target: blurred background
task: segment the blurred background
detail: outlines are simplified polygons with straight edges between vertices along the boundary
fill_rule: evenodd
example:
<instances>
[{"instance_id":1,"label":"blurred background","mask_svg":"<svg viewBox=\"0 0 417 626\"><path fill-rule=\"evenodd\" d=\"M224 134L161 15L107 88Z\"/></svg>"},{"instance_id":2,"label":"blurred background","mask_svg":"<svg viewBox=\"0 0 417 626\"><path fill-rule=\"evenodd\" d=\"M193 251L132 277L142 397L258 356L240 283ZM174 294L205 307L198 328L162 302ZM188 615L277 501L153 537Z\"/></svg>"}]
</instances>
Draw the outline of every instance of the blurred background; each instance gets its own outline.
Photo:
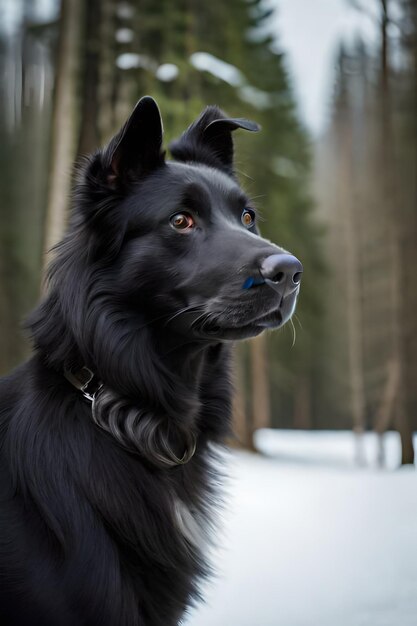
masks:
<instances>
[{"instance_id":1,"label":"blurred background","mask_svg":"<svg viewBox=\"0 0 417 626\"><path fill-rule=\"evenodd\" d=\"M194 626L342 626L416 626L417 604L413 597L417 582L416 558L410 564L410 550L417 549L417 504L414 472L392 470L414 464L413 432L417 429L417 184L417 0L15 0L0 0L0 369L4 374L28 355L30 348L21 331L21 321L39 297L46 252L60 237L65 226L74 161L104 144L125 120L138 97L149 93L157 99L164 119L166 144L192 121L206 104L216 103L233 116L255 119L264 130L257 136L236 135L237 169L242 183L260 210L262 234L299 256L305 268L299 304L292 324L239 346L236 359L235 438L230 461L233 475L228 512L224 513L228 549L215 554L222 573L209 592L209 605L189 617Z\"/></svg>"}]
</instances>

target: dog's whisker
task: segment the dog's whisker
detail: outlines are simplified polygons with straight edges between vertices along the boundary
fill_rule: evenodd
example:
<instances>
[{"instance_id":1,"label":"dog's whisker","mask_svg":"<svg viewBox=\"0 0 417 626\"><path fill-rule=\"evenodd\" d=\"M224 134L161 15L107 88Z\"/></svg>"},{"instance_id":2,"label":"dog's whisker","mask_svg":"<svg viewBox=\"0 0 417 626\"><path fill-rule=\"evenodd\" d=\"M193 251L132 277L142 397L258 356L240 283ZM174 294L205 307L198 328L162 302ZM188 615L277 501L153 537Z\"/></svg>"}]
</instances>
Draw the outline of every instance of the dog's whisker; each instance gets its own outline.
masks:
<instances>
[{"instance_id":1,"label":"dog's whisker","mask_svg":"<svg viewBox=\"0 0 417 626\"><path fill-rule=\"evenodd\" d=\"M168 314L163 314L165 315L158 316L152 319L141 325L136 329L138 330L142 330L145 328L147 328L153 324L166 318Z\"/></svg>"},{"instance_id":2,"label":"dog's whisker","mask_svg":"<svg viewBox=\"0 0 417 626\"><path fill-rule=\"evenodd\" d=\"M295 313L294 312L293 316L297 321L301 329L303 329L302 323L301 322L297 314Z\"/></svg>"},{"instance_id":3,"label":"dog's whisker","mask_svg":"<svg viewBox=\"0 0 417 626\"><path fill-rule=\"evenodd\" d=\"M195 306L188 306L177 311L171 316L166 320L165 325L166 325L182 314L190 312L198 312L200 308L201 311L203 307Z\"/></svg>"},{"instance_id":4,"label":"dog's whisker","mask_svg":"<svg viewBox=\"0 0 417 626\"><path fill-rule=\"evenodd\" d=\"M296 342L296 331L292 318L290 318L291 327L293 332L293 339L292 346L293 348Z\"/></svg>"},{"instance_id":5,"label":"dog's whisker","mask_svg":"<svg viewBox=\"0 0 417 626\"><path fill-rule=\"evenodd\" d=\"M195 326L200 323L201 323L202 320L204 320L203 323L205 323L209 320L211 313L206 311L203 311L200 316L195 319L193 323L193 326Z\"/></svg>"},{"instance_id":6,"label":"dog's whisker","mask_svg":"<svg viewBox=\"0 0 417 626\"><path fill-rule=\"evenodd\" d=\"M251 181L254 182L254 181L253 177L239 169L240 168L235 168L237 173L242 176Z\"/></svg>"}]
</instances>

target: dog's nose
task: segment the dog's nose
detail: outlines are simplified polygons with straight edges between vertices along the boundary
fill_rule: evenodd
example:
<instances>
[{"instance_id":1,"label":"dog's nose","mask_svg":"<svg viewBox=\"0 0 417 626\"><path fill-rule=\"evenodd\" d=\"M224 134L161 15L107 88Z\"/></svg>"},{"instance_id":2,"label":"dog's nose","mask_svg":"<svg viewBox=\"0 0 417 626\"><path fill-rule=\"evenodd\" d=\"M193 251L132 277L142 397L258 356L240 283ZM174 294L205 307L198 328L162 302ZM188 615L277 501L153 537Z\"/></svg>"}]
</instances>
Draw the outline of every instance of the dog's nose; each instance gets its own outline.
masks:
<instances>
[{"instance_id":1,"label":"dog's nose","mask_svg":"<svg viewBox=\"0 0 417 626\"><path fill-rule=\"evenodd\" d=\"M294 292L299 286L303 270L301 262L294 256L290 254L275 254L265 258L260 268L260 274L269 285L285 297Z\"/></svg>"}]
</instances>

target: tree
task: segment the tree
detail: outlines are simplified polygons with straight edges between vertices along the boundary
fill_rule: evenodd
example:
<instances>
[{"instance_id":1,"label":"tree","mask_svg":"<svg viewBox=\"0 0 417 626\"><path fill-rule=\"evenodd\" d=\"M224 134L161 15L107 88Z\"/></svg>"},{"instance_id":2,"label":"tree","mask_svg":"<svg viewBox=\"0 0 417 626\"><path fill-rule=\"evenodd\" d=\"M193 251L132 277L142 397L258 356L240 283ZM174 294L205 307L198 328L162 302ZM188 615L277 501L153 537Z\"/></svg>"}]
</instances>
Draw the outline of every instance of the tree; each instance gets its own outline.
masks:
<instances>
[{"instance_id":1,"label":"tree","mask_svg":"<svg viewBox=\"0 0 417 626\"><path fill-rule=\"evenodd\" d=\"M416 231L415 209L416 189L410 165L415 168L417 139L408 90L404 85L415 84L415 67L404 41L398 42L407 52L396 66L392 63L390 48L392 44L389 25L394 26L389 11L394 1L379 0L381 44L377 54L366 51L361 42L341 51L333 103L333 116L328 133L320 148L319 189L320 201L329 217L329 256L333 267L332 286L347 285L335 302L333 297L328 300L329 313L336 322L335 331L327 335L334 368L333 379L337 381L339 391L333 398L335 411L340 424L345 420L344 406L351 406L350 417L355 427L372 426L381 433L393 424L400 433L402 445L402 463L413 463L412 429L416 424L415 386L410 383L416 373L416 362L408 346L416 331L415 316L409 315L415 299L415 290L409 288L411 277L409 269L416 260L414 238ZM324 172L330 180L338 180L338 185L325 183ZM349 372L350 385L344 388L345 372ZM395 28L402 30L402 24L395 21ZM415 26L407 33L416 33ZM407 1L403 9L411 7Z\"/></svg>"},{"instance_id":2,"label":"tree","mask_svg":"<svg viewBox=\"0 0 417 626\"><path fill-rule=\"evenodd\" d=\"M202 1L132 0L128 3L117 0L84 3L79 0L63 0L58 25L50 25L58 41L52 122L45 136L52 141L42 146L42 153L50 162L47 212L41 214L41 228L36 237L39 270L42 248L47 249L59 239L65 224L73 159L103 144L123 121L136 100L145 93L150 93L158 100L164 116L167 145L209 103L216 103L233 115L255 119L263 125L263 133L254 137L237 137L238 174L255 204L259 205L267 220L261 227L262 233L298 255L309 269L303 284L299 313L303 327L298 334L304 336L293 346L291 329L259 339L241 352L241 407L247 408L242 431L247 442L251 442L253 431L261 424L290 425L295 421L306 426L314 423L315 403L314 396L318 378L317 355L320 321L319 297L311 277L322 270L319 229L315 223L308 185L310 162L308 137L299 123L282 53L277 48L267 26L270 14L261 0ZM202 51L211 62L204 70L194 56ZM3 315L13 317L18 309L14 305ZM10 267L10 260L2 257L0 266ZM13 231L12 248L21 236ZM278 373L282 383L274 383Z\"/></svg>"},{"instance_id":3,"label":"tree","mask_svg":"<svg viewBox=\"0 0 417 626\"><path fill-rule=\"evenodd\" d=\"M0 24L0 69L5 79L0 84L0 270L0 373L4 373L27 357L29 348L21 329L22 319L34 304L39 295L44 221L48 166L47 151L49 142L53 75L53 52L55 25L53 21L43 22L39 14L39 2L30 3L16 0L13 7L17 18L12 30L6 28L6 22Z\"/></svg>"},{"instance_id":4,"label":"tree","mask_svg":"<svg viewBox=\"0 0 417 626\"><path fill-rule=\"evenodd\" d=\"M76 138L76 81L78 80L81 13L82 0L62 0L59 27L59 32L51 136L49 188L45 228L45 238L44 243L45 251L49 251L60 239L65 228L71 184L71 171L75 154Z\"/></svg>"}]
</instances>

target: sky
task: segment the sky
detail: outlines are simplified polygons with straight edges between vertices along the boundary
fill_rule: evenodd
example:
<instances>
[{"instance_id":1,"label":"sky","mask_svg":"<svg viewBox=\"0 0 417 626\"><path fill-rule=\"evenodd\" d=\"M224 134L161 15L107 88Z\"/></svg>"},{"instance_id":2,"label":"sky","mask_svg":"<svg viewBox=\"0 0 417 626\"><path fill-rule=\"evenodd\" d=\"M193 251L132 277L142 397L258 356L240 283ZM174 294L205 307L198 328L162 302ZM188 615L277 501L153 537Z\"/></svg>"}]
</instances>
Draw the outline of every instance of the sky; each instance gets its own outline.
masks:
<instances>
[{"instance_id":1,"label":"sky","mask_svg":"<svg viewBox=\"0 0 417 626\"><path fill-rule=\"evenodd\" d=\"M276 34L279 48L283 50L287 58L287 66L291 76L301 118L311 132L317 136L324 130L328 114L333 78L333 72L337 51L341 40L350 42L359 34L371 45L375 45L377 38L377 24L369 17L362 14L352 7L349 0L269 0L269 4L277 9L271 23L272 31ZM374 0L364 0L364 5L372 11L374 5Z\"/></svg>"}]
</instances>

